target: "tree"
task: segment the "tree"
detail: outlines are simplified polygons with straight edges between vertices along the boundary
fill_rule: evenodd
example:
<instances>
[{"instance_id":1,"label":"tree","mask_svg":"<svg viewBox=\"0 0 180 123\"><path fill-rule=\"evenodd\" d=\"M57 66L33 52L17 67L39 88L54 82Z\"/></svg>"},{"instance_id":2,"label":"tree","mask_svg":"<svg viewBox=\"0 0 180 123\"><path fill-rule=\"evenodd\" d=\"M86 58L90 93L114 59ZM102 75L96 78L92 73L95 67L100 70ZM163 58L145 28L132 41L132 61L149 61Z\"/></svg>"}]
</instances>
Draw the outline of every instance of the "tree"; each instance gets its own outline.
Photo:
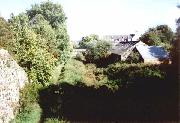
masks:
<instances>
[{"instance_id":1,"label":"tree","mask_svg":"<svg viewBox=\"0 0 180 123\"><path fill-rule=\"evenodd\" d=\"M159 46L159 45L164 47L165 49L169 50L171 49L171 45L174 38L174 34L172 30L166 25L159 25L154 28L149 28L149 30L142 35L140 35L142 36L138 39L145 43L149 45L154 45Z\"/></svg>"},{"instance_id":2,"label":"tree","mask_svg":"<svg viewBox=\"0 0 180 123\"><path fill-rule=\"evenodd\" d=\"M61 5L59 4L55 4L50 1L46 1L48 2L42 2L39 6L38 4L32 5L32 8L28 10L27 9L27 14L30 20L30 21L39 20L37 24L36 23L36 27L39 26L41 27L40 30L36 30L37 33L42 35L42 37L46 37L50 39L46 39L50 45L50 49L54 48L54 50L52 51L54 54L54 56L58 58L59 62L64 63L69 59L71 50L70 45L69 37L67 33L66 25L66 21L67 17L65 17L65 15ZM42 28L44 28L44 31L41 31ZM47 32L50 31L49 33Z\"/></svg>"},{"instance_id":3,"label":"tree","mask_svg":"<svg viewBox=\"0 0 180 123\"><path fill-rule=\"evenodd\" d=\"M0 17L0 47L1 47L5 48L7 44L7 43L11 41L13 37L13 35L10 29L9 24L3 17Z\"/></svg>"},{"instance_id":4,"label":"tree","mask_svg":"<svg viewBox=\"0 0 180 123\"><path fill-rule=\"evenodd\" d=\"M39 5L37 4L31 6L33 7L29 10L27 10L27 15L29 16L30 20L34 18L35 16L39 14L43 16L45 20L47 20L53 28L59 28L59 24L61 25L62 23L62 26L65 22L66 18L63 10L61 5L59 4L55 4L50 1L46 1L48 2L43 2Z\"/></svg>"},{"instance_id":5,"label":"tree","mask_svg":"<svg viewBox=\"0 0 180 123\"><path fill-rule=\"evenodd\" d=\"M16 16L12 16L10 20L9 20L11 25L11 29L13 32L14 37L12 41L12 42L9 43L7 48L13 53L19 65L24 68L28 75L29 81L38 82L42 83L44 85L48 83L50 81L51 77L51 72L54 67L54 64L56 60L48 51L45 47L47 46L44 43L44 39L42 38L34 32L32 28L30 27L29 22L28 16L24 13L23 13Z\"/></svg>"},{"instance_id":6,"label":"tree","mask_svg":"<svg viewBox=\"0 0 180 123\"><path fill-rule=\"evenodd\" d=\"M106 58L110 55L110 51L111 45L109 42L105 41L98 41L98 42L90 47L89 48L85 54L85 58L87 62L97 62L99 60Z\"/></svg>"},{"instance_id":7,"label":"tree","mask_svg":"<svg viewBox=\"0 0 180 123\"><path fill-rule=\"evenodd\" d=\"M180 61L180 16L176 21L177 28L176 29L176 38L173 43L173 47L170 53L170 54L172 58L172 64L174 65L174 69L176 74L176 76L178 79L179 81L180 79L179 75L180 73L179 67L180 67L179 65ZM180 5L176 6L180 9Z\"/></svg>"},{"instance_id":8,"label":"tree","mask_svg":"<svg viewBox=\"0 0 180 123\"><path fill-rule=\"evenodd\" d=\"M38 35L43 39L43 42L40 42L45 44L42 46L47 46L43 48L47 48L48 52L52 54L52 56L53 54L55 58L58 58L59 57L57 49L56 40L56 36L55 32L52 27L47 20L45 20L43 16L39 14L38 14L30 21L30 25L34 32Z\"/></svg>"},{"instance_id":9,"label":"tree","mask_svg":"<svg viewBox=\"0 0 180 123\"><path fill-rule=\"evenodd\" d=\"M59 28L58 27L55 31L56 35L56 39L58 51L60 55L59 61L64 64L66 64L67 60L70 58L70 54L71 54L73 47L72 49L71 43L69 39L69 37L67 33L67 30L65 25L60 25Z\"/></svg>"},{"instance_id":10,"label":"tree","mask_svg":"<svg viewBox=\"0 0 180 123\"><path fill-rule=\"evenodd\" d=\"M58 63L63 64L69 59L71 50L70 45L69 37L67 33L65 20L66 18L62 8L60 4L55 4L49 1L47 1L39 5L37 4L33 5L31 9L27 10L26 13L22 13L17 16L12 15L11 19L9 19L10 27L13 33L13 41L8 43L7 47L14 55L20 66L22 66L26 71L28 73L29 79L33 80L33 82L39 82L44 85L49 82L52 76L52 71Z\"/></svg>"},{"instance_id":11,"label":"tree","mask_svg":"<svg viewBox=\"0 0 180 123\"><path fill-rule=\"evenodd\" d=\"M91 34L91 35L83 37L82 39L83 40L79 42L80 49L81 48L87 48L91 47L92 44L93 46L93 43L97 43L98 40L99 42L99 36L94 34Z\"/></svg>"}]
</instances>

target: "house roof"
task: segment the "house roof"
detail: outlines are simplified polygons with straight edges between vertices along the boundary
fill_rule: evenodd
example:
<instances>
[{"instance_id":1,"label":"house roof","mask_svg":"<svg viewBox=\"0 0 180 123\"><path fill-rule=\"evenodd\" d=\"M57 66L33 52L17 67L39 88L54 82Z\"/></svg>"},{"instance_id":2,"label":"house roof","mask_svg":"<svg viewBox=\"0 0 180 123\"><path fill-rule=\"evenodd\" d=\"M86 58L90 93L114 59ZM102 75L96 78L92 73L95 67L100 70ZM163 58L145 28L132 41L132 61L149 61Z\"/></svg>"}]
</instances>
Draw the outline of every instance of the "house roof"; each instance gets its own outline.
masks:
<instances>
[{"instance_id":1,"label":"house roof","mask_svg":"<svg viewBox=\"0 0 180 123\"><path fill-rule=\"evenodd\" d=\"M135 47L136 48L144 60L160 60L167 59L169 58L169 54L167 53L163 47L159 46L149 46L146 44L140 41L139 42L135 41L130 41L128 42L120 42L112 48L111 53L118 54L116 55L121 55L122 59L122 60L126 60L126 59L132 51Z\"/></svg>"},{"instance_id":2,"label":"house roof","mask_svg":"<svg viewBox=\"0 0 180 123\"><path fill-rule=\"evenodd\" d=\"M163 47L159 46L149 46L144 43L140 41L141 42L139 42L136 44L136 48L142 57L143 59L147 59L158 60L165 59L169 58L169 55L168 54Z\"/></svg>"},{"instance_id":3,"label":"house roof","mask_svg":"<svg viewBox=\"0 0 180 123\"><path fill-rule=\"evenodd\" d=\"M133 48L137 42L138 41L130 41L128 42L120 42L113 47L112 48L111 52L115 54L122 55L126 52L130 51L129 50L129 49L133 49Z\"/></svg>"}]
</instances>

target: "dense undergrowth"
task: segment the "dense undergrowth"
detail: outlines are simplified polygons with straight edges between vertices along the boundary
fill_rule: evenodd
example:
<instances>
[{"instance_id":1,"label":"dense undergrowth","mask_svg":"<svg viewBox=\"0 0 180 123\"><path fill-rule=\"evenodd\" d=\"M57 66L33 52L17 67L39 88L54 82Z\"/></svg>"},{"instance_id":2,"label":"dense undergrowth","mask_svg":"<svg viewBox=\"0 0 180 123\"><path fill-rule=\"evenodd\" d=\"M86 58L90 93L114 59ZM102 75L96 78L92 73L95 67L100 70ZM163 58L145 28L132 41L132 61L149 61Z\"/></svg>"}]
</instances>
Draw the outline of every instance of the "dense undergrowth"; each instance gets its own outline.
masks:
<instances>
[{"instance_id":1,"label":"dense undergrowth","mask_svg":"<svg viewBox=\"0 0 180 123\"><path fill-rule=\"evenodd\" d=\"M149 65L141 63L137 64L130 64L118 62L113 64L108 65L106 68L97 68L95 64L84 64L80 61L74 59L70 59L67 63L62 69L61 73L58 78L58 81L48 86L44 87L42 85L35 83L29 84L22 90L20 103L21 105L20 112L16 118L13 122L33 123L42 122L49 123L66 122L76 120L112 120L120 118L126 118L134 120L142 117L146 117L142 112L147 106L151 107L146 110L146 116L148 112L156 112L157 114L150 113L149 118L161 118L167 115L163 108L168 107L166 106L176 105L176 101L169 102L165 100L173 98L174 91L173 91L175 83L172 66L170 65ZM170 108L166 110L169 111L175 110L175 108ZM176 115L170 116L170 120L176 117ZM138 105L139 109L136 108ZM137 113L139 115L134 115ZM166 101L166 103L162 102ZM127 108L129 107L133 109ZM165 103L162 105L160 104ZM107 117L104 119L102 118Z\"/></svg>"},{"instance_id":2,"label":"dense undergrowth","mask_svg":"<svg viewBox=\"0 0 180 123\"><path fill-rule=\"evenodd\" d=\"M173 74L173 70L171 65L158 65L136 64L117 63L109 65L107 68L97 68L95 64L82 64L82 62L71 59L64 68L63 75L65 75L61 78L59 83L50 86L45 88L41 89L39 93L39 103L42 109L42 121L46 121L46 119L60 119L64 121L92 121L123 120L172 120L177 118L177 106L176 83L175 77ZM171 115L169 115L169 112L175 112ZM72 70L76 70L73 73Z\"/></svg>"}]
</instances>

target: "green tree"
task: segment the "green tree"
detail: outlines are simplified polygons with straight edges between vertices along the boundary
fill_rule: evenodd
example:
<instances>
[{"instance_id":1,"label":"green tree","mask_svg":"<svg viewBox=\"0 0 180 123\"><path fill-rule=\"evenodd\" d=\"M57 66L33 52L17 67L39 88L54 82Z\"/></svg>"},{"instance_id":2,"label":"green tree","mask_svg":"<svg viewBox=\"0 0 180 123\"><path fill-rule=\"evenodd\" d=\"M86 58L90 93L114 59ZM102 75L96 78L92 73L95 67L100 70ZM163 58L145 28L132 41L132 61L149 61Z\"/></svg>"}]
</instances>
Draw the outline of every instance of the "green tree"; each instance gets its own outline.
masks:
<instances>
[{"instance_id":1,"label":"green tree","mask_svg":"<svg viewBox=\"0 0 180 123\"><path fill-rule=\"evenodd\" d=\"M43 38L47 36L46 40L48 41L51 50L53 47L53 50L54 56L58 58L59 62L64 63L69 59L70 53L71 52L70 43L69 37L67 33L66 23L66 19L65 14L60 4L54 4L53 2L49 1L46 2L42 2L39 6L38 4L32 5L32 8L28 10L27 9L27 14L30 20L30 21L34 22L34 20L38 21L38 23L36 23L36 28L37 26L41 27L39 29L41 30L36 30L38 34L41 34ZM42 31L43 30L45 31Z\"/></svg>"},{"instance_id":2,"label":"green tree","mask_svg":"<svg viewBox=\"0 0 180 123\"><path fill-rule=\"evenodd\" d=\"M94 34L91 34L91 35L83 37L81 41L79 43L80 48L87 48L91 47L95 42L96 44L99 39L99 36Z\"/></svg>"},{"instance_id":3,"label":"green tree","mask_svg":"<svg viewBox=\"0 0 180 123\"><path fill-rule=\"evenodd\" d=\"M37 4L31 6L33 7L29 10L27 10L27 14L30 18L30 20L34 18L37 14L39 14L43 16L45 20L47 20L53 28L59 28L59 24L64 24L66 19L65 14L61 5L59 4L54 4L54 3L50 1L45 1L47 2L43 2L39 5Z\"/></svg>"},{"instance_id":4,"label":"green tree","mask_svg":"<svg viewBox=\"0 0 180 123\"><path fill-rule=\"evenodd\" d=\"M174 38L174 34L170 27L169 27L166 25L159 25L154 28L149 28L149 30L142 35L140 35L142 36L138 39L145 43L149 45L163 46L165 49L169 50L171 49L171 45Z\"/></svg>"},{"instance_id":5,"label":"green tree","mask_svg":"<svg viewBox=\"0 0 180 123\"><path fill-rule=\"evenodd\" d=\"M56 39L58 51L60 55L60 59L59 57L61 63L65 64L70 57L70 55L72 51L73 47L72 49L71 43L69 37L67 33L66 25L64 24L65 25L60 25L59 28L58 27L55 31L56 35Z\"/></svg>"},{"instance_id":6,"label":"green tree","mask_svg":"<svg viewBox=\"0 0 180 123\"><path fill-rule=\"evenodd\" d=\"M108 57L110 55L110 51L111 45L109 42L105 41L98 41L98 42L90 47L89 48L85 54L85 58L87 61L88 62L95 62L101 59Z\"/></svg>"},{"instance_id":7,"label":"green tree","mask_svg":"<svg viewBox=\"0 0 180 123\"><path fill-rule=\"evenodd\" d=\"M55 60L51 54L49 53L45 47L46 47L44 44L44 39L43 39L34 32L32 28L30 28L29 24L29 20L26 14L22 13L17 16L12 16L10 20L11 28L13 32L14 38L12 42L10 43L9 44L7 48L13 53L16 59L20 66L22 66L28 74L29 81L38 82L42 83L44 85L49 82L49 81L51 78L51 72L54 67Z\"/></svg>"},{"instance_id":8,"label":"green tree","mask_svg":"<svg viewBox=\"0 0 180 123\"><path fill-rule=\"evenodd\" d=\"M47 42L48 43L50 52L53 52L54 58L55 56L62 65L62 63L64 64L70 57L70 53L72 50L70 46L70 42L69 37L67 33L66 24L66 17L62 7L60 4L54 4L53 2L49 1L45 2L42 2L39 6L38 4L32 5L32 8L28 10L27 9L27 14L30 20L35 26L36 32L42 36ZM35 25L34 23L35 21Z\"/></svg>"},{"instance_id":9,"label":"green tree","mask_svg":"<svg viewBox=\"0 0 180 123\"><path fill-rule=\"evenodd\" d=\"M1 47L5 48L8 42L10 42L12 40L13 36L9 26L9 23L2 17L0 17L0 47Z\"/></svg>"},{"instance_id":10,"label":"green tree","mask_svg":"<svg viewBox=\"0 0 180 123\"><path fill-rule=\"evenodd\" d=\"M9 19L9 23L1 18L0 21L0 28L1 32L0 39L2 43L1 45L8 49L12 53L19 64L25 69L28 74L29 78L35 82L40 82L44 84L50 81L52 69L54 69L55 65L61 64L65 64L68 59L70 58L70 54L71 50L69 38L66 27L66 21L65 23L66 18L62 8L60 4L55 4L49 1L40 4L40 5L36 4L32 6L32 8L28 10L24 13L22 13L17 16L11 15L13 16ZM7 39L13 39L9 41ZM12 34L12 38L10 37Z\"/></svg>"},{"instance_id":11,"label":"green tree","mask_svg":"<svg viewBox=\"0 0 180 123\"><path fill-rule=\"evenodd\" d=\"M44 44L44 46L43 44L44 48L47 48L48 52L54 55L55 58L58 58L59 57L56 44L56 36L55 32L52 27L47 20L45 20L43 16L39 14L38 14L33 18L34 19L30 21L30 25L31 27L37 35L39 35L43 40L43 42L40 42Z\"/></svg>"}]
</instances>

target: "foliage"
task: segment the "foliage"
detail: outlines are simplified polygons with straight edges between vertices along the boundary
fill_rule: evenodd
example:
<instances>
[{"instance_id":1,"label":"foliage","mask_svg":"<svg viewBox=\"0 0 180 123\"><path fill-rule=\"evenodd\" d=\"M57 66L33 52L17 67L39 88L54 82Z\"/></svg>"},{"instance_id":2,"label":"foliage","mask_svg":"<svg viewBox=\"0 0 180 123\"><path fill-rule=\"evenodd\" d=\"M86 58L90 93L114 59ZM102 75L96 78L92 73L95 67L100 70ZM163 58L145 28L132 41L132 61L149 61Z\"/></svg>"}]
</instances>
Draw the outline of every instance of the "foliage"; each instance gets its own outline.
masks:
<instances>
[{"instance_id":1,"label":"foliage","mask_svg":"<svg viewBox=\"0 0 180 123\"><path fill-rule=\"evenodd\" d=\"M71 49L70 44L69 37L67 33L65 22L66 18L61 6L61 5L57 4L53 4L52 2L48 1L40 4L40 5L36 4L31 7L26 13L22 13L17 16L12 15L9 21L10 29L12 33L13 37L12 41L7 43L6 47L14 56L17 61L21 67L23 67L28 74L29 80L35 82L39 82L44 85L49 83L52 78L53 69L55 68L55 65L64 64L70 57ZM6 42L5 40L2 41Z\"/></svg>"},{"instance_id":2,"label":"foliage","mask_svg":"<svg viewBox=\"0 0 180 123\"><path fill-rule=\"evenodd\" d=\"M34 20L30 20L30 25L35 33L40 36L41 39L43 39L43 42L40 42L44 44L42 45L47 47L43 47L45 48L52 54L53 54L54 57L58 58L59 55L58 54L56 43L56 37L55 32L47 20L45 20L43 16L39 14L37 15L32 19Z\"/></svg>"},{"instance_id":3,"label":"foliage","mask_svg":"<svg viewBox=\"0 0 180 123\"><path fill-rule=\"evenodd\" d=\"M33 7L29 10L27 10L27 14L31 22L35 23L36 32L46 38L48 45L53 52L55 57L57 57L60 62L65 63L69 57L71 50L69 41L69 37L67 33L66 26L66 19L62 6L59 4L55 4L50 1L46 1L48 2L42 2L40 5L36 4L31 6Z\"/></svg>"},{"instance_id":4,"label":"foliage","mask_svg":"<svg viewBox=\"0 0 180 123\"><path fill-rule=\"evenodd\" d=\"M96 70L96 65L94 64L86 64L86 71L84 76L83 83L86 83L86 85L91 86L98 86L99 83L98 82L96 78L95 72Z\"/></svg>"},{"instance_id":5,"label":"foliage","mask_svg":"<svg viewBox=\"0 0 180 123\"><path fill-rule=\"evenodd\" d=\"M86 69L85 70L85 66L82 62L75 60L71 59L73 60L69 60L65 66L63 71L60 77L60 81L63 82L67 82L71 84L76 84L77 82L81 82L83 81L83 77L85 73Z\"/></svg>"},{"instance_id":6,"label":"foliage","mask_svg":"<svg viewBox=\"0 0 180 123\"><path fill-rule=\"evenodd\" d=\"M107 82L107 76L105 76L103 72L103 68L96 68L96 65L94 64L87 64L85 65L81 62L77 60L73 59L71 60L69 60L65 66L63 71L60 76L59 81L60 79L60 83L65 82L69 83L70 84L74 85L79 83L84 84L88 86L92 86L97 87L103 85Z\"/></svg>"},{"instance_id":7,"label":"foliage","mask_svg":"<svg viewBox=\"0 0 180 123\"><path fill-rule=\"evenodd\" d=\"M53 58L53 55L49 53L46 47L46 45L44 45L44 39L43 39L34 33L34 32L29 26L29 21L27 15L23 14L21 14L17 16L12 16L11 20L10 18L11 29L13 30L14 38L12 42L10 43L9 44L7 48L13 53L17 61L21 67L23 67L28 74L28 78L32 80L34 82L39 82L43 84L48 83L51 78L51 72L54 67L54 65L56 60L57 59Z\"/></svg>"},{"instance_id":8,"label":"foliage","mask_svg":"<svg viewBox=\"0 0 180 123\"><path fill-rule=\"evenodd\" d=\"M50 25L54 28L58 28L59 24L63 24L65 22L66 18L63 10L61 5L59 4L54 4L50 1L45 1L47 2L44 2L39 5L37 4L31 6L33 7L29 10L27 10L27 14L30 18L30 20L34 18L35 16L39 14L43 16L48 22L49 20Z\"/></svg>"},{"instance_id":9,"label":"foliage","mask_svg":"<svg viewBox=\"0 0 180 123\"><path fill-rule=\"evenodd\" d=\"M11 122L16 123L36 123L40 121L42 111L41 110L41 109L38 104L39 98L39 89L42 89L42 85L41 84L33 83L30 83L26 84L24 88L20 91L20 107L19 114L17 114L16 118Z\"/></svg>"},{"instance_id":10,"label":"foliage","mask_svg":"<svg viewBox=\"0 0 180 123\"><path fill-rule=\"evenodd\" d=\"M51 83L57 83L60 76L61 76L61 72L64 66L65 65L59 64L58 63L54 69L53 68L52 74Z\"/></svg>"},{"instance_id":11,"label":"foliage","mask_svg":"<svg viewBox=\"0 0 180 123\"><path fill-rule=\"evenodd\" d=\"M12 33L10 29L9 24L3 17L0 17L0 47L6 47L9 42L10 42L13 37Z\"/></svg>"},{"instance_id":12,"label":"foliage","mask_svg":"<svg viewBox=\"0 0 180 123\"><path fill-rule=\"evenodd\" d=\"M149 45L159 45L165 47L168 51L171 47L171 44L174 38L174 34L170 27L169 27L166 25L159 25L154 28L149 28L149 30L142 35L140 35L142 36L138 39L145 43Z\"/></svg>"},{"instance_id":13,"label":"foliage","mask_svg":"<svg viewBox=\"0 0 180 123\"><path fill-rule=\"evenodd\" d=\"M91 35L83 37L82 39L83 40L79 42L79 44L80 48L85 49L83 48L88 48L95 43L99 41L99 36L94 34L91 34Z\"/></svg>"},{"instance_id":14,"label":"foliage","mask_svg":"<svg viewBox=\"0 0 180 123\"><path fill-rule=\"evenodd\" d=\"M68 37L67 32L65 24L64 25L60 25L58 29L55 30L56 34L57 47L59 51L60 56L59 60L60 58L60 62L65 64L68 60L70 57L73 47L72 47L70 42L69 39L69 35Z\"/></svg>"},{"instance_id":15,"label":"foliage","mask_svg":"<svg viewBox=\"0 0 180 123\"><path fill-rule=\"evenodd\" d=\"M22 111L28 106L34 104L38 102L39 95L38 94L39 89L43 88L41 84L35 83L29 83L27 84L26 84L24 88L20 91L20 107L21 105L20 111Z\"/></svg>"},{"instance_id":16,"label":"foliage","mask_svg":"<svg viewBox=\"0 0 180 123\"><path fill-rule=\"evenodd\" d=\"M25 109L17 115L15 119L12 121L10 122L13 123L38 123L40 120L42 111L41 113L41 109L38 104L33 104L35 105L32 105L25 107Z\"/></svg>"},{"instance_id":17,"label":"foliage","mask_svg":"<svg viewBox=\"0 0 180 123\"><path fill-rule=\"evenodd\" d=\"M53 118L48 122L53 122L54 119L57 123L59 121L56 119L60 118L71 121L78 120L85 120L90 122L97 121L108 121L114 119L123 119L123 121L128 119L133 120L137 120L137 118L142 120L143 116L146 121L146 114L155 120L159 117L163 119L162 115L166 114L168 117L170 111L174 111L178 112L178 103L176 102L178 98L177 91L178 90L174 90L173 81L164 80L162 81L144 81L133 86L126 88L120 88L116 90L112 90L105 86L101 86L97 88L93 86L87 86L83 84L78 84L73 85L68 83L61 83L50 86L40 91L40 104L42 108L44 116L43 118ZM170 119L178 119L178 115L176 113L175 117L170 117ZM166 108L169 107L168 110L161 110ZM115 81L110 84L116 84Z\"/></svg>"},{"instance_id":18,"label":"foliage","mask_svg":"<svg viewBox=\"0 0 180 123\"><path fill-rule=\"evenodd\" d=\"M80 61L85 61L85 55L84 57L83 53L78 53L75 58L76 59Z\"/></svg>"},{"instance_id":19,"label":"foliage","mask_svg":"<svg viewBox=\"0 0 180 123\"><path fill-rule=\"evenodd\" d=\"M66 62L69 59L71 50L70 45L69 37L67 33L66 26L66 18L62 8L60 4L55 4L49 1L40 4L40 5L36 4L32 6L32 8L23 13L18 14L20 15L14 16L13 13L10 19L8 24L4 19L0 19L0 28L1 32L0 38L2 46L9 50L16 60L21 67L27 72L30 83L25 86L21 92L20 103L20 111L16 118L13 122L36 123L40 121L41 113L41 109L38 104L39 98L38 92L40 88L44 85L49 85L51 80L57 81L56 75L59 77L60 72L61 71L53 68L61 68ZM55 71L59 74L54 75Z\"/></svg>"},{"instance_id":20,"label":"foliage","mask_svg":"<svg viewBox=\"0 0 180 123\"><path fill-rule=\"evenodd\" d=\"M156 65L150 65L141 63L137 64L118 63L114 64L113 64L108 67L106 73L109 79L112 80L118 80L119 84L121 85L129 83L139 81L137 80L147 79L151 80L152 79L164 79L165 77L165 71L164 73L161 69L160 71L160 66Z\"/></svg>"},{"instance_id":21,"label":"foliage","mask_svg":"<svg viewBox=\"0 0 180 123\"><path fill-rule=\"evenodd\" d=\"M104 58L108 57L110 55L110 51L109 51L111 47L111 44L109 42L105 41L99 41L94 45L93 45L90 47L89 48L85 53L85 57L86 61L92 63Z\"/></svg>"},{"instance_id":22,"label":"foliage","mask_svg":"<svg viewBox=\"0 0 180 123\"><path fill-rule=\"evenodd\" d=\"M141 63L142 62L141 57L138 51L136 50L134 50L134 51L130 53L130 54L126 60L125 62L128 63Z\"/></svg>"}]
</instances>

